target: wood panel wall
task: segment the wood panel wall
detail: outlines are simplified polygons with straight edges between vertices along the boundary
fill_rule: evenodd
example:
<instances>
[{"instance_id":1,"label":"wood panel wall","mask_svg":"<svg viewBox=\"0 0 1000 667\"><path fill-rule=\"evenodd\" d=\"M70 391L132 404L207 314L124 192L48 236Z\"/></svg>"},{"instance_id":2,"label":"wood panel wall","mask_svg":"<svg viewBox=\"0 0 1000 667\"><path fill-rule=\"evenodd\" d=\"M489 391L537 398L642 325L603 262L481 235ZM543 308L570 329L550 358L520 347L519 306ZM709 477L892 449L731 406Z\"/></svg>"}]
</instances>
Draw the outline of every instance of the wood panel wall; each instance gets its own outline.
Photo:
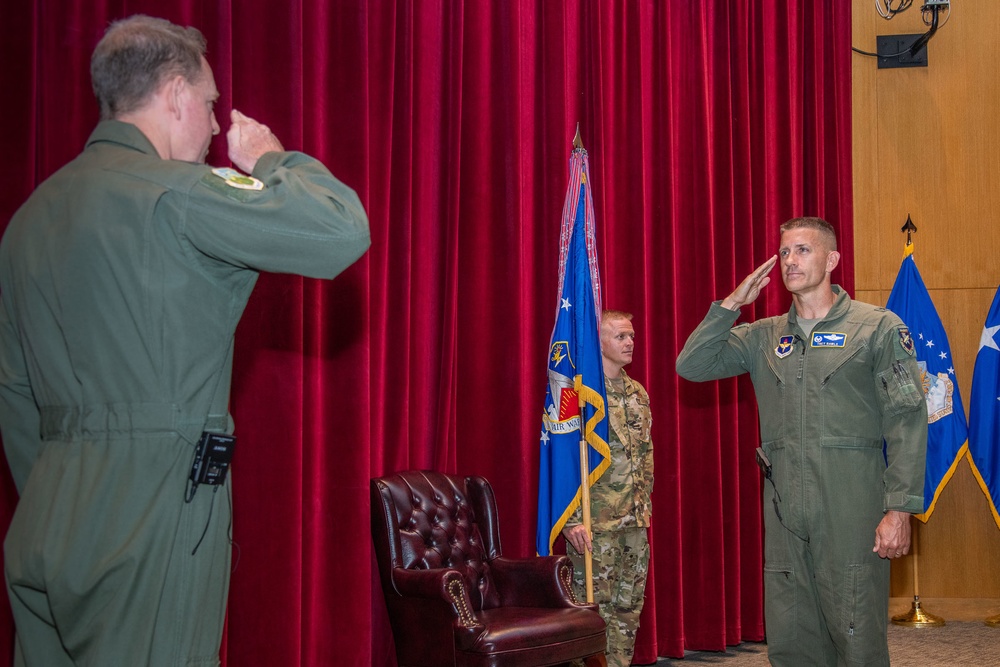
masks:
<instances>
[{"instance_id":1,"label":"wood panel wall","mask_svg":"<svg viewBox=\"0 0 1000 667\"><path fill-rule=\"evenodd\" d=\"M905 239L900 229L909 214L919 230L914 236L916 262L948 335L961 394L968 407L973 367L984 320L1000 281L1000 51L1000 3L996 0L953 0L953 14L928 44L928 67L878 70L876 59L852 53L854 206L856 298L872 303L885 304L897 273ZM917 586L921 598L1000 598L1000 532L967 462L964 458L941 496L929 522L917 526ZM921 20L921 0L889 21L879 16L872 0L853 0L853 46L866 51L876 52L876 35L925 33L928 29ZM905 597L914 595L913 557L893 563L892 596Z\"/></svg>"}]
</instances>

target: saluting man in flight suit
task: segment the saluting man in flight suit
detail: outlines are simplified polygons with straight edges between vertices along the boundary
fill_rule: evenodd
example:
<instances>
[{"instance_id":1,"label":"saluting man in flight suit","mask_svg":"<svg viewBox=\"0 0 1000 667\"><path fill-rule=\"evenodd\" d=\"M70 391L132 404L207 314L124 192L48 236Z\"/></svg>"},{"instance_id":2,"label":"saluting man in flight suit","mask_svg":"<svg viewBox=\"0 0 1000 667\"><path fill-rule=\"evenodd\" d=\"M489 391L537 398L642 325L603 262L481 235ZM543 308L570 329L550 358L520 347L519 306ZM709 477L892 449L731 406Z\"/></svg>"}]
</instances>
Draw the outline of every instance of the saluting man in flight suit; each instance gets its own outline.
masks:
<instances>
[{"instance_id":1,"label":"saluting man in flight suit","mask_svg":"<svg viewBox=\"0 0 1000 667\"><path fill-rule=\"evenodd\" d=\"M285 149L267 127L233 109L227 137L229 159L246 173L204 165L212 137L221 131L213 109L219 96L200 31L146 16L136 16L112 24L92 55L91 74L102 117L81 154L40 186L13 218L0 244L0 424L5 452L20 498L5 543L5 574L17 632L15 666L62 667L85 665L166 667L218 665L231 564L229 478L213 477L213 485L194 488L189 482L198 442L232 445L234 425L228 411L234 334L260 270L332 278L354 262L370 245L368 220L358 196L311 156Z\"/></svg>"},{"instance_id":2,"label":"saluting man in flight suit","mask_svg":"<svg viewBox=\"0 0 1000 667\"><path fill-rule=\"evenodd\" d=\"M757 398L763 450L770 464L772 486L764 487L765 551L764 579L766 635L770 662L779 666L889 665L887 636L890 560L907 554L911 540L910 514L922 512L927 430L927 414L912 337L900 318L887 310L852 300L830 277L840 259L833 227L821 218L795 218L782 225L779 253L762 264L722 301L713 303L705 319L691 334L677 360L677 373L690 380L704 381L750 373ZM793 303L787 314L733 327L741 307L754 301L770 280L768 273L777 265Z\"/></svg>"}]
</instances>

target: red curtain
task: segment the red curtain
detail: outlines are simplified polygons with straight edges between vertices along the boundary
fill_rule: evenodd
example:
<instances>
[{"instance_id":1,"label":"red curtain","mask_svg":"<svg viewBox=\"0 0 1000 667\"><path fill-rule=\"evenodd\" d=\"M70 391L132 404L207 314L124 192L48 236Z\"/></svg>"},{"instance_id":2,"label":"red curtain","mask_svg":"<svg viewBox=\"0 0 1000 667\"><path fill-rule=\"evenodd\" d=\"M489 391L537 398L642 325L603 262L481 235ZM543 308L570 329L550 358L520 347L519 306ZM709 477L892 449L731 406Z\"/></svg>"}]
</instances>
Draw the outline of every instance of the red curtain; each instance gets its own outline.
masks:
<instances>
[{"instance_id":1,"label":"red curtain","mask_svg":"<svg viewBox=\"0 0 1000 667\"><path fill-rule=\"evenodd\" d=\"M144 12L202 28L222 98L217 113L226 127L230 105L269 124L286 145L313 154L358 191L371 217L373 246L367 256L333 282L263 275L238 332L233 404L241 446L234 469L237 553L223 653L227 665L393 665L393 647L370 548L368 478L406 467L486 475L497 491L506 556L532 555L545 356L555 315L559 224L575 124L590 154L605 306L632 311L639 337L631 374L646 385L652 400L656 461L652 572L635 662L762 639L760 478L751 455L757 443L756 409L748 381L688 384L673 371L676 353L709 306L776 250L778 223L796 214L819 214L838 226L845 256L835 280L853 291L850 138L850 3L790 3L779 0L472 0L111 1L37 0L5 6L0 36L4 160L0 161L0 226L39 182L79 152L97 118L88 76L89 54L110 19ZM790 301L777 280L747 317L783 312ZM9 611L0 621L0 656L13 646ZM5 526L16 498L6 478L0 505ZM221 137L208 160L226 163Z\"/></svg>"}]
</instances>

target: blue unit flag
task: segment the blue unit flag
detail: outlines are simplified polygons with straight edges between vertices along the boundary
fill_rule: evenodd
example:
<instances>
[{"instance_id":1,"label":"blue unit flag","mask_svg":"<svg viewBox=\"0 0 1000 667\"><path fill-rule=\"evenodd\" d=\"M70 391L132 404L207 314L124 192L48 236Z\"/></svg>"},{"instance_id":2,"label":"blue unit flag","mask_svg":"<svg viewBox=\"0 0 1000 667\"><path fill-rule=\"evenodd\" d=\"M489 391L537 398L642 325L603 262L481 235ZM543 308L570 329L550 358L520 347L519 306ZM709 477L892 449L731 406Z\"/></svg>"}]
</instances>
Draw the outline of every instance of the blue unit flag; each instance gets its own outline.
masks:
<instances>
[{"instance_id":1,"label":"blue unit flag","mask_svg":"<svg viewBox=\"0 0 1000 667\"><path fill-rule=\"evenodd\" d=\"M909 329L914 344L928 411L928 436L924 495L925 501L924 512L916 517L925 522L930 518L940 494L954 473L958 462L965 454L967 448L968 424L955 373L951 351L945 331L913 258L913 244L907 243L901 266L887 303L887 308L898 315Z\"/></svg>"},{"instance_id":2,"label":"blue unit flag","mask_svg":"<svg viewBox=\"0 0 1000 667\"><path fill-rule=\"evenodd\" d=\"M968 446L970 462L976 477L987 498L995 522L1000 528L1000 516L997 511L1000 506L1000 344L1000 288L998 288L985 322L975 363L972 382Z\"/></svg>"},{"instance_id":3,"label":"blue unit flag","mask_svg":"<svg viewBox=\"0 0 1000 667\"><path fill-rule=\"evenodd\" d=\"M606 397L599 332L599 319L601 311L600 286L595 239L593 202L589 187L589 169L586 150L575 149L570 159L570 181L564 206L560 245L559 294L555 323L550 342L547 364L547 385L541 428L538 510L536 548L538 555L550 555L553 544L568 519L581 504L582 493L581 438L586 439L588 485L592 485L610 465Z\"/></svg>"}]
</instances>

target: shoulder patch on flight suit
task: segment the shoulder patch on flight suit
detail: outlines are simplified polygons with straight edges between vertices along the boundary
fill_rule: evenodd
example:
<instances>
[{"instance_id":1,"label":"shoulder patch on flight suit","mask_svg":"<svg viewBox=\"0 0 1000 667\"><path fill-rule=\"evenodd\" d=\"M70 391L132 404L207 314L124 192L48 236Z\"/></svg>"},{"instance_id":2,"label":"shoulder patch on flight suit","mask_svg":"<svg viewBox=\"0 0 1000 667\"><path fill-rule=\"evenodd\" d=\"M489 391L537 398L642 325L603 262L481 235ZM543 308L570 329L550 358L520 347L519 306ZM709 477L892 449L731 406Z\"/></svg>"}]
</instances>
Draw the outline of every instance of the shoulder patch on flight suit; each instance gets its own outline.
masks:
<instances>
[{"instance_id":1,"label":"shoulder patch on flight suit","mask_svg":"<svg viewBox=\"0 0 1000 667\"><path fill-rule=\"evenodd\" d=\"M910 356L915 355L915 346L911 335L907 327L899 327L897 330L899 341L899 346Z\"/></svg>"},{"instance_id":2,"label":"shoulder patch on flight suit","mask_svg":"<svg viewBox=\"0 0 1000 667\"><path fill-rule=\"evenodd\" d=\"M258 191L264 188L263 182L251 176L245 175L231 168L213 168L212 173L222 178L225 184L230 187L246 190L253 190Z\"/></svg>"},{"instance_id":3,"label":"shoulder patch on flight suit","mask_svg":"<svg viewBox=\"0 0 1000 667\"><path fill-rule=\"evenodd\" d=\"M264 183L255 178L244 175L237 171L229 168L216 168L207 173L201 178L201 182L215 192L240 202L249 202L260 196L265 188ZM243 181L253 182L248 183Z\"/></svg>"}]
</instances>

